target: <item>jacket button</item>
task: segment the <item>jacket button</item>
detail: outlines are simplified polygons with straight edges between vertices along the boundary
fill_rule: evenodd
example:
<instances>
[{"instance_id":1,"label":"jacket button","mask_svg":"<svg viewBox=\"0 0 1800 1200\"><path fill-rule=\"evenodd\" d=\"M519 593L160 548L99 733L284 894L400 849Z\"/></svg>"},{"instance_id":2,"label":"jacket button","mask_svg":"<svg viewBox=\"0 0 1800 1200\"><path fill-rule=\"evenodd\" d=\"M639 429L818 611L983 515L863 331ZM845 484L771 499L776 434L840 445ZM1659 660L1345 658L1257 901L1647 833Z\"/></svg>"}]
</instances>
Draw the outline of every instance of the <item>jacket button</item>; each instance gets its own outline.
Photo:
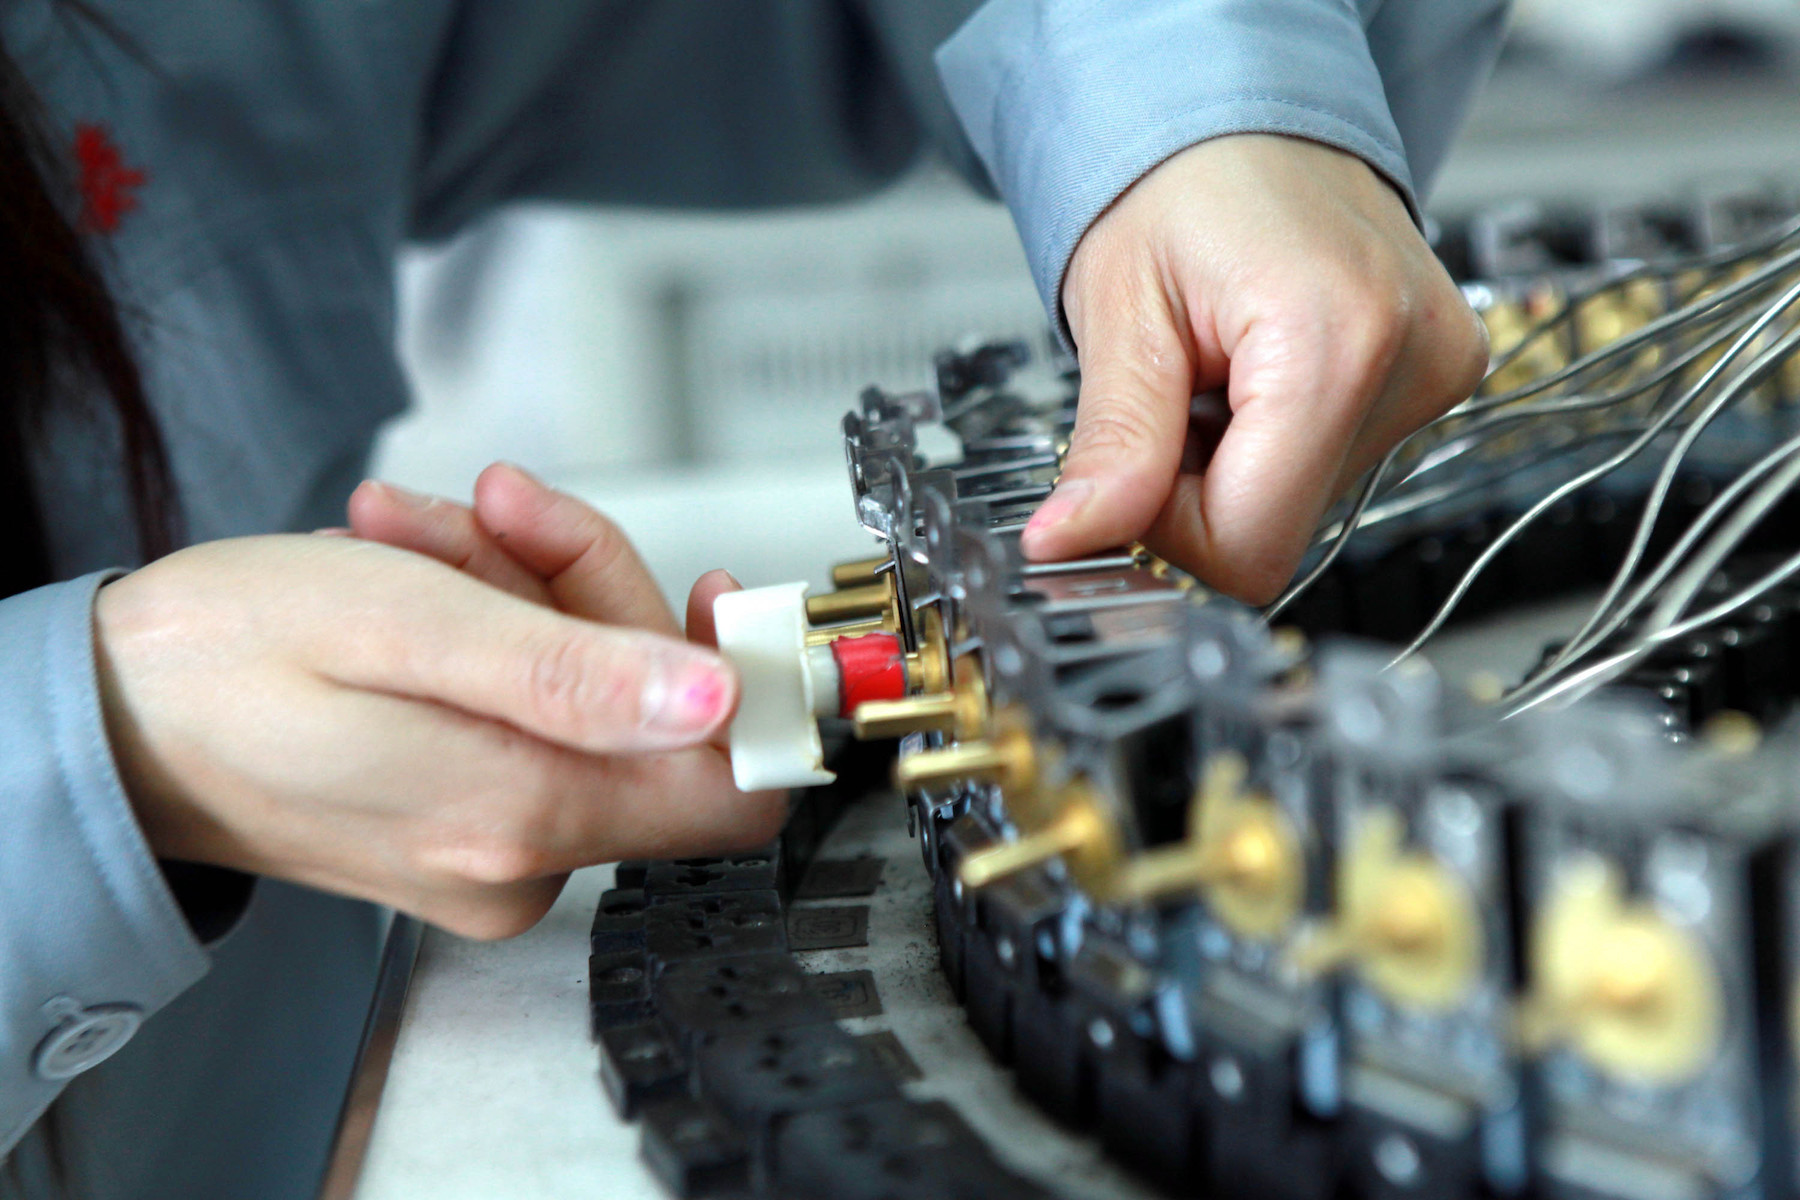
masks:
<instances>
[{"instance_id":1,"label":"jacket button","mask_svg":"<svg viewBox=\"0 0 1800 1200\"><path fill-rule=\"evenodd\" d=\"M37 1046L33 1059L33 1070L39 1078L49 1081L67 1080L97 1065L121 1049L137 1031L144 1019L141 1009L127 1003L80 1008L65 1014L59 1024Z\"/></svg>"}]
</instances>

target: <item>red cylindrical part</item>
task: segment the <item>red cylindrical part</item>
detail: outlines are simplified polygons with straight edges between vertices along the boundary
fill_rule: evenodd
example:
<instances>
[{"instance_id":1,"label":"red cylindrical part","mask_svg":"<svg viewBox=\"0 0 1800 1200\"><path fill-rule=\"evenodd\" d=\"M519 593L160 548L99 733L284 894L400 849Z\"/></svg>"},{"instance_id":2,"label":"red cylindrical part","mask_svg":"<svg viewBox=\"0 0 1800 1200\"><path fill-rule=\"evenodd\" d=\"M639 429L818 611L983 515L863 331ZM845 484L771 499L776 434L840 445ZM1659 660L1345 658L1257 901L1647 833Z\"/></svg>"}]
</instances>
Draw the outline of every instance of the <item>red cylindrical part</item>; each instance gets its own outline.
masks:
<instances>
[{"instance_id":1,"label":"red cylindrical part","mask_svg":"<svg viewBox=\"0 0 1800 1200\"><path fill-rule=\"evenodd\" d=\"M886 633L874 633L859 636L838 638L829 643L840 674L840 716L851 717L858 706L866 701L900 699L906 695L904 653L899 637Z\"/></svg>"}]
</instances>

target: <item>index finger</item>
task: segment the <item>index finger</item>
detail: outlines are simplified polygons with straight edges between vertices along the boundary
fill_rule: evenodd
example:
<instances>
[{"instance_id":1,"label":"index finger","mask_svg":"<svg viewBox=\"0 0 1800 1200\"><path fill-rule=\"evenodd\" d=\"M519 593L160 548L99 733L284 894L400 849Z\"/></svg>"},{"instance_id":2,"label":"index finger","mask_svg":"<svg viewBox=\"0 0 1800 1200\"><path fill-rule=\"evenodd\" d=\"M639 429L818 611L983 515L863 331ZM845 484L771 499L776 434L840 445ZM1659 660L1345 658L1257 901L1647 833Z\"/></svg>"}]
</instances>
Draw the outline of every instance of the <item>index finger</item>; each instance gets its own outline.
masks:
<instances>
[{"instance_id":1,"label":"index finger","mask_svg":"<svg viewBox=\"0 0 1800 1200\"><path fill-rule=\"evenodd\" d=\"M1028 558L1040 560L1069 558L1135 540L1149 528L1170 495L1180 465L1194 381L1193 364L1164 291L1129 272L1111 272L1086 285L1103 293L1068 306L1080 345L1081 384L1073 433L1057 486L1023 531L1020 546Z\"/></svg>"},{"instance_id":2,"label":"index finger","mask_svg":"<svg viewBox=\"0 0 1800 1200\"><path fill-rule=\"evenodd\" d=\"M1311 541L1315 527L1336 494L1337 479L1364 418L1388 371L1385 365L1353 344L1359 337L1329 327L1264 322L1251 328L1233 349L1229 387L1232 417L1203 475L1183 478L1146 540L1155 551L1195 573L1209 585L1254 604L1272 599L1293 575Z\"/></svg>"},{"instance_id":3,"label":"index finger","mask_svg":"<svg viewBox=\"0 0 1800 1200\"><path fill-rule=\"evenodd\" d=\"M430 700L508 724L540 738L590 753L657 751L704 744L718 732L736 706L737 676L719 655L679 639L642 630L602 625L539 606L485 585L434 560L366 543L353 543L359 556L338 566L337 584L352 588L360 603L311 638L315 670L345 685Z\"/></svg>"}]
</instances>

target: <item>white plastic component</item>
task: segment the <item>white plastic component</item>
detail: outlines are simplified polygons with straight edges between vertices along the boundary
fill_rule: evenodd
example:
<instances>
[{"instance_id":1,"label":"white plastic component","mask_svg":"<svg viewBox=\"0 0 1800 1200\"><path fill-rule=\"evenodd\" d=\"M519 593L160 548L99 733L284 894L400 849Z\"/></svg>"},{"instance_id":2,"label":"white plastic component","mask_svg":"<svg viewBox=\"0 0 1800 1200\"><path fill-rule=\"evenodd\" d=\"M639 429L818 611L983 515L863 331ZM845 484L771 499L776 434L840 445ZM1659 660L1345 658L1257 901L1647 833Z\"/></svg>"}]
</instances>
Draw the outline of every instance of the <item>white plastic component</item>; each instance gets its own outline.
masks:
<instances>
[{"instance_id":1,"label":"white plastic component","mask_svg":"<svg viewBox=\"0 0 1800 1200\"><path fill-rule=\"evenodd\" d=\"M798 787L831 782L836 776L822 765L823 748L815 714L815 687L806 640L805 598L808 584L797 582L722 594L715 601L714 616L719 648L738 670L742 696L728 735L734 780L743 791Z\"/></svg>"},{"instance_id":2,"label":"white plastic component","mask_svg":"<svg viewBox=\"0 0 1800 1200\"><path fill-rule=\"evenodd\" d=\"M812 711L815 717L838 716L841 703L842 675L830 643L807 646L806 668L811 686Z\"/></svg>"}]
</instances>

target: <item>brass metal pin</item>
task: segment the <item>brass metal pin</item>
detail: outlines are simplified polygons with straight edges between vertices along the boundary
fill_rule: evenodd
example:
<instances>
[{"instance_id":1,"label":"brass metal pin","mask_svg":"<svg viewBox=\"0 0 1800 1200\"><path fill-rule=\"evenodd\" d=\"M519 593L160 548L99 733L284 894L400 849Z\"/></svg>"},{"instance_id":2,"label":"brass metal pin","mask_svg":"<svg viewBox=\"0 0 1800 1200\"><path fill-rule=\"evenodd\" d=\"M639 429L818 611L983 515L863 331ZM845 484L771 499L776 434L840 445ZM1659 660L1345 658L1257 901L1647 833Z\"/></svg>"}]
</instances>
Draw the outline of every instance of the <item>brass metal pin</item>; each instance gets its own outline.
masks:
<instances>
[{"instance_id":1,"label":"brass metal pin","mask_svg":"<svg viewBox=\"0 0 1800 1200\"><path fill-rule=\"evenodd\" d=\"M979 780L997 782L1020 798L1026 796L1037 783L1037 752L1030 735L1022 729L1004 729L994 739L976 739L939 749L923 751L898 758L894 768L894 783L902 792L959 782Z\"/></svg>"},{"instance_id":2,"label":"brass metal pin","mask_svg":"<svg viewBox=\"0 0 1800 1200\"><path fill-rule=\"evenodd\" d=\"M958 877L966 889L979 889L997 880L1045 863L1054 858L1080 849L1093 835L1091 815L1079 809L1072 809L1062 817L1041 829L1012 841L973 853L959 864Z\"/></svg>"},{"instance_id":3,"label":"brass metal pin","mask_svg":"<svg viewBox=\"0 0 1800 1200\"><path fill-rule=\"evenodd\" d=\"M901 737L909 733L931 730L948 731L955 727L962 702L957 694L948 692L908 697L896 700L864 702L857 707L853 715L855 736L860 740Z\"/></svg>"},{"instance_id":4,"label":"brass metal pin","mask_svg":"<svg viewBox=\"0 0 1800 1200\"><path fill-rule=\"evenodd\" d=\"M894 633L891 621L879 617L871 619L832 625L808 631L805 636L806 645L824 645L843 637L852 637L878 633Z\"/></svg>"},{"instance_id":5,"label":"brass metal pin","mask_svg":"<svg viewBox=\"0 0 1800 1200\"><path fill-rule=\"evenodd\" d=\"M1007 772L1012 757L992 742L976 740L940 749L924 751L903 757L896 762L894 776L897 786L904 791L973 779L990 779Z\"/></svg>"},{"instance_id":6,"label":"brass metal pin","mask_svg":"<svg viewBox=\"0 0 1800 1200\"><path fill-rule=\"evenodd\" d=\"M805 601L807 621L817 626L884 615L891 608L894 598L891 582L885 581L809 597Z\"/></svg>"},{"instance_id":7,"label":"brass metal pin","mask_svg":"<svg viewBox=\"0 0 1800 1200\"><path fill-rule=\"evenodd\" d=\"M832 566L830 575L833 586L841 589L865 586L876 583L891 561L887 555L873 558L840 563Z\"/></svg>"}]
</instances>

